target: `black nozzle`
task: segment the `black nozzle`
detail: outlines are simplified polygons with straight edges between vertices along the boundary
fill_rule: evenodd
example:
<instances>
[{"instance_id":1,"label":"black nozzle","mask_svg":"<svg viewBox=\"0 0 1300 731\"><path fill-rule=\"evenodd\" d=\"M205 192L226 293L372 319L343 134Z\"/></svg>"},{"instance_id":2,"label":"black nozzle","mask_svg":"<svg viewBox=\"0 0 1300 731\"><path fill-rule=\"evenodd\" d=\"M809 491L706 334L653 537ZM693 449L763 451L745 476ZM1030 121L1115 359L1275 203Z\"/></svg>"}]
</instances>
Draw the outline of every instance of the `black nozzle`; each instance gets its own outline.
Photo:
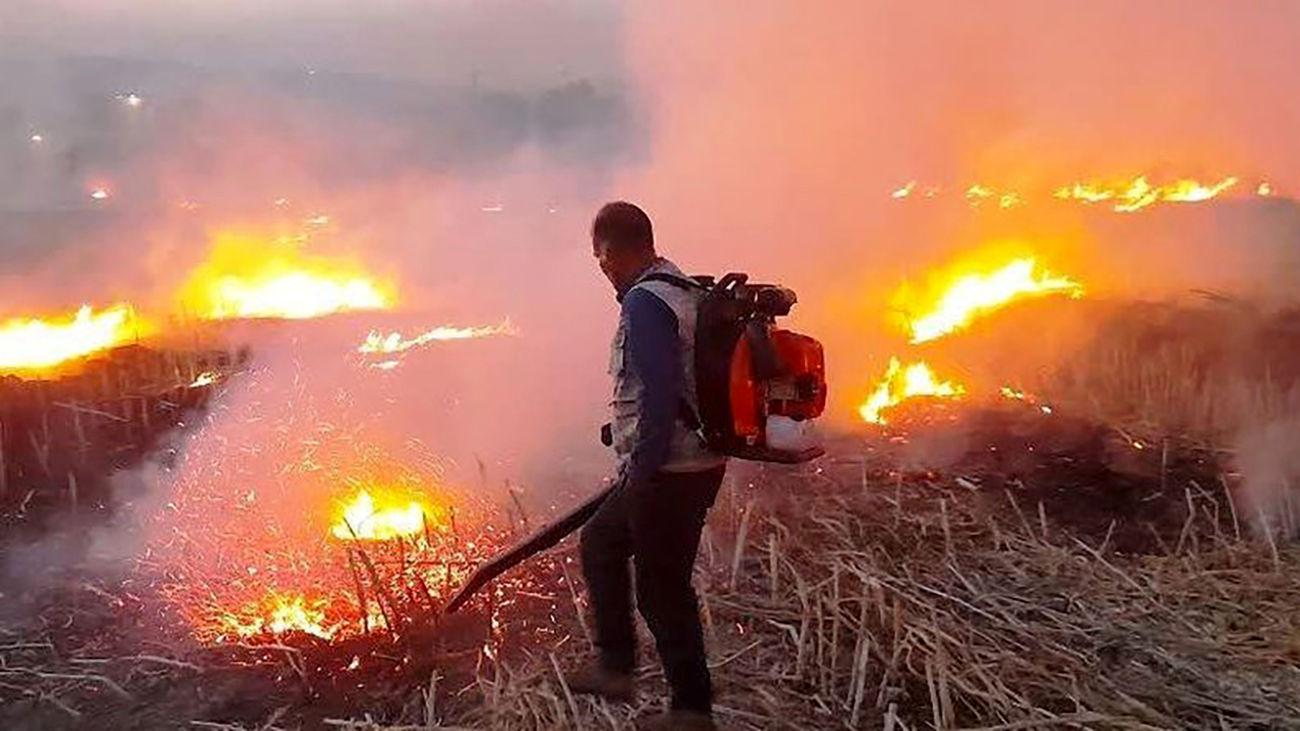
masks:
<instances>
[{"instance_id":1,"label":"black nozzle","mask_svg":"<svg viewBox=\"0 0 1300 731\"><path fill-rule=\"evenodd\" d=\"M756 308L765 315L776 317L788 315L797 300L796 294L791 290L776 286L766 286L756 292L755 301Z\"/></svg>"}]
</instances>

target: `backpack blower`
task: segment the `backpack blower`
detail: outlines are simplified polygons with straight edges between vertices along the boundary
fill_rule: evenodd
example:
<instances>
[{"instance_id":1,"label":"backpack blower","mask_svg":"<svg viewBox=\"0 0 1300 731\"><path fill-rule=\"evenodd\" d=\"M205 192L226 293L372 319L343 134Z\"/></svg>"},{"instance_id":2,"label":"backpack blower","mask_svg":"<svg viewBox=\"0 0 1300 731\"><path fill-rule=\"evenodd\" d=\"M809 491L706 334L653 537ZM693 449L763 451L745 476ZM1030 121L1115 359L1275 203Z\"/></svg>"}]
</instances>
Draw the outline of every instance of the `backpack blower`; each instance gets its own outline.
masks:
<instances>
[{"instance_id":1,"label":"backpack blower","mask_svg":"<svg viewBox=\"0 0 1300 731\"><path fill-rule=\"evenodd\" d=\"M807 426L824 411L827 397L824 354L821 344L811 337L775 327L776 318L787 316L798 299L793 291L776 285L750 284L746 274L730 273L719 279L702 275L687 279L665 274L652 274L641 281L659 281L700 292L695 338L695 372L698 412L686 406L682 411L687 426L698 433L711 450L737 459L792 464L807 462L824 454L824 449L809 436ZM477 568L445 606L446 613L454 613L488 582L535 554L549 548L586 523L620 483L616 482L562 517Z\"/></svg>"}]
</instances>

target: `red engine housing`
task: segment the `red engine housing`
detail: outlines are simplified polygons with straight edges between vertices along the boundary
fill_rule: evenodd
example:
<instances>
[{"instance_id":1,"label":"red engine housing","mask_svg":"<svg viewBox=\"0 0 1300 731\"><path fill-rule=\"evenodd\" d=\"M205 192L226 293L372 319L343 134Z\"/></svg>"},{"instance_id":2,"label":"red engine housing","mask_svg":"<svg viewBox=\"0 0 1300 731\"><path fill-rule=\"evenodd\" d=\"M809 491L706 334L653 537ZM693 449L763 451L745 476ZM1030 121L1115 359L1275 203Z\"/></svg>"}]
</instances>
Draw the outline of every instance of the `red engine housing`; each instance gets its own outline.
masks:
<instances>
[{"instance_id":1,"label":"red engine housing","mask_svg":"<svg viewBox=\"0 0 1300 731\"><path fill-rule=\"evenodd\" d=\"M768 415L778 415L800 420L816 418L822 414L826 406L827 390L824 352L821 344L813 338L786 330L772 328L767 333L779 364L779 374L770 378L759 378L755 372L753 347L747 337L740 338L733 353L730 377L730 401L735 434L751 444L760 443Z\"/></svg>"}]
</instances>

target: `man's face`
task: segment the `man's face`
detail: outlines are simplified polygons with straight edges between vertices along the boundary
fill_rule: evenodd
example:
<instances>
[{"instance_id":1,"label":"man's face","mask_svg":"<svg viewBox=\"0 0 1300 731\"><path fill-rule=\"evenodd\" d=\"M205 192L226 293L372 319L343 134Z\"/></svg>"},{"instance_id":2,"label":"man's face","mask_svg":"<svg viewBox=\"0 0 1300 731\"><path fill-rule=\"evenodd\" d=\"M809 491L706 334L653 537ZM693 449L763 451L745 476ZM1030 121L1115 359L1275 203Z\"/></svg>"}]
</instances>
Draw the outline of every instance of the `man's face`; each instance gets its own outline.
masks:
<instances>
[{"instance_id":1,"label":"man's face","mask_svg":"<svg viewBox=\"0 0 1300 731\"><path fill-rule=\"evenodd\" d=\"M629 271L626 252L620 250L616 247L610 246L608 242L598 239L593 239L593 254L597 260L601 270L617 291L621 292L628 283Z\"/></svg>"}]
</instances>

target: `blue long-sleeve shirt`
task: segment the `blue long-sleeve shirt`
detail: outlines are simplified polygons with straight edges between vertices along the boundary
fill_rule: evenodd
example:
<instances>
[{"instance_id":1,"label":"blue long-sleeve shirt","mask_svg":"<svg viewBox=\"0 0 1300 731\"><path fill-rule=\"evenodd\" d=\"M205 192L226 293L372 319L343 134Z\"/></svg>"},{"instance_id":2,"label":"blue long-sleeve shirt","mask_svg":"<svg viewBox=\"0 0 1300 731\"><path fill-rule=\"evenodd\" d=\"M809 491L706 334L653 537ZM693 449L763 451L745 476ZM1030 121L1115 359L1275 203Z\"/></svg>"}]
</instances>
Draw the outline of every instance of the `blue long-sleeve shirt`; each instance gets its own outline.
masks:
<instances>
[{"instance_id":1,"label":"blue long-sleeve shirt","mask_svg":"<svg viewBox=\"0 0 1300 731\"><path fill-rule=\"evenodd\" d=\"M684 379L677 317L665 302L647 290L634 288L623 298L621 316L625 321L624 357L626 366L643 385L638 408L638 429L628 461L626 477L635 482L643 482L656 474L669 458L676 423L683 399Z\"/></svg>"}]
</instances>

